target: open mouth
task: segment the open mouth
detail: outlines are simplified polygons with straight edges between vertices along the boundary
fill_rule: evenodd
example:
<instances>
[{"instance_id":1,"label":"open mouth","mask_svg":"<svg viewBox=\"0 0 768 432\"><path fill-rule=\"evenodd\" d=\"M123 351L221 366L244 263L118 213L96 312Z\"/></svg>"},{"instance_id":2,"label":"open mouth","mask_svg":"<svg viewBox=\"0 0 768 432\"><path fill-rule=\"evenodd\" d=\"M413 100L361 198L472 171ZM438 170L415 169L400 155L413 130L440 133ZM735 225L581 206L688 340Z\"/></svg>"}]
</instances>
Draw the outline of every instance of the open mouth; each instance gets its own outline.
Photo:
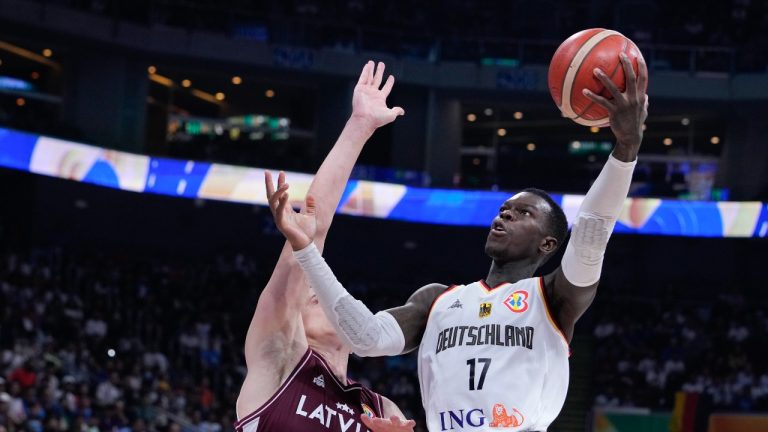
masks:
<instances>
[{"instance_id":1,"label":"open mouth","mask_svg":"<svg viewBox=\"0 0 768 432\"><path fill-rule=\"evenodd\" d=\"M507 233L502 223L495 222L494 224L493 222L491 229L491 233L497 235L503 235Z\"/></svg>"}]
</instances>

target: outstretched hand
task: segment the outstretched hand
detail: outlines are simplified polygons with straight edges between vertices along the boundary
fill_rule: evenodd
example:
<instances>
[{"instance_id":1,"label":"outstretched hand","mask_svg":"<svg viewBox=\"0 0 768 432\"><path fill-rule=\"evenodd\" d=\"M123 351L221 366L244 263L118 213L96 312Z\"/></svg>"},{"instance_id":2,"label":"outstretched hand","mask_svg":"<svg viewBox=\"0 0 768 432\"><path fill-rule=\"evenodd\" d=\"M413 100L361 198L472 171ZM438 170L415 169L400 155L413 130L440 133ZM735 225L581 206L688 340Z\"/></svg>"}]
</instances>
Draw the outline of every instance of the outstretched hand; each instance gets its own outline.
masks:
<instances>
[{"instance_id":1,"label":"outstretched hand","mask_svg":"<svg viewBox=\"0 0 768 432\"><path fill-rule=\"evenodd\" d=\"M405 421L394 415L387 419L376 417L370 417L366 414L362 414L361 419L365 426L373 432L413 432L416 422L413 420L409 420Z\"/></svg>"},{"instance_id":2,"label":"outstretched hand","mask_svg":"<svg viewBox=\"0 0 768 432\"><path fill-rule=\"evenodd\" d=\"M382 87L385 65L380 61L377 66L370 60L364 67L354 90L352 103L353 109L352 118L362 121L366 126L372 130L392 122L399 116L404 115L404 110L400 107L388 108L386 100L394 85L394 77L390 75Z\"/></svg>"},{"instance_id":3,"label":"outstretched hand","mask_svg":"<svg viewBox=\"0 0 768 432\"><path fill-rule=\"evenodd\" d=\"M297 213L288 203L289 196L287 192L289 185L285 181L285 174L281 171L278 176L278 182L276 191L273 182L270 171L265 171L265 182L268 204L278 229L286 238L295 251L303 249L312 242L317 230L315 199L308 194L301 212Z\"/></svg>"},{"instance_id":4,"label":"outstretched hand","mask_svg":"<svg viewBox=\"0 0 768 432\"><path fill-rule=\"evenodd\" d=\"M634 160L639 149L643 135L642 127L648 115L648 98L646 91L648 80L648 71L643 56L637 56L638 70L637 76L632 66L632 62L626 54L621 53L620 58L624 71L626 86L625 92L621 92L607 75L601 69L595 69L594 74L608 90L612 96L610 100L587 89L582 90L585 96L606 109L609 114L610 127L617 139L617 144L614 155L621 159Z\"/></svg>"}]
</instances>

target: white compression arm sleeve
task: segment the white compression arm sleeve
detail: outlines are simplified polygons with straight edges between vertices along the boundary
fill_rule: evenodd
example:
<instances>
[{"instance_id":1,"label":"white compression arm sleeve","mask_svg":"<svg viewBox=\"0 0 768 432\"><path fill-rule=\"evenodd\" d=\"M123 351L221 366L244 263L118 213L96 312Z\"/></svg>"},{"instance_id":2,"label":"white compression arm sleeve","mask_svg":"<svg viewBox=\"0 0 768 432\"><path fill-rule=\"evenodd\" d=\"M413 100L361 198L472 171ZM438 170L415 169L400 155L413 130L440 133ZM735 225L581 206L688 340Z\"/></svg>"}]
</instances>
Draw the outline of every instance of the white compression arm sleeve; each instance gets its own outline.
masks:
<instances>
[{"instance_id":1,"label":"white compression arm sleeve","mask_svg":"<svg viewBox=\"0 0 768 432\"><path fill-rule=\"evenodd\" d=\"M597 179L590 189L581 205L573 224L570 240L566 248L561 264L564 275L571 284L578 286L588 286L598 282L600 277L604 253L615 223L619 216L628 193L636 160L631 162L622 162L611 155Z\"/></svg>"},{"instance_id":2,"label":"white compression arm sleeve","mask_svg":"<svg viewBox=\"0 0 768 432\"><path fill-rule=\"evenodd\" d=\"M371 356L400 355L404 349L405 343L403 332L393 316L387 312L381 311L374 315L363 303L350 295L337 279L315 245L313 243L299 251L294 251L294 256L304 271L318 298L320 304L342 340L359 356Z\"/></svg>"}]
</instances>

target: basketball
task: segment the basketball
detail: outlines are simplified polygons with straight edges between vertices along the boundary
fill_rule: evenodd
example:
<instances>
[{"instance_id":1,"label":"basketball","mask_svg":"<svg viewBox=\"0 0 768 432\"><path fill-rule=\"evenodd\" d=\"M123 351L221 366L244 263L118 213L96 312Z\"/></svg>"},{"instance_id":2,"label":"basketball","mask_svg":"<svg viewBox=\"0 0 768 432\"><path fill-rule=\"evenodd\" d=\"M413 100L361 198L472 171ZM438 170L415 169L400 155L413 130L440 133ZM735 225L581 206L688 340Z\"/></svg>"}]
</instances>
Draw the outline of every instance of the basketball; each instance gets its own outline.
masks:
<instances>
[{"instance_id":1,"label":"basketball","mask_svg":"<svg viewBox=\"0 0 768 432\"><path fill-rule=\"evenodd\" d=\"M594 74L594 69L599 68L608 76L621 92L625 91L625 76L619 55L623 52L629 57L636 75L638 74L638 60L642 55L637 46L628 38L616 31L599 28L594 28L578 32L566 39L557 49L549 65L548 82L550 93L563 116L571 119L580 125L604 127L609 123L607 110L586 97L582 92L585 88L608 99L612 99L612 95Z\"/></svg>"}]
</instances>

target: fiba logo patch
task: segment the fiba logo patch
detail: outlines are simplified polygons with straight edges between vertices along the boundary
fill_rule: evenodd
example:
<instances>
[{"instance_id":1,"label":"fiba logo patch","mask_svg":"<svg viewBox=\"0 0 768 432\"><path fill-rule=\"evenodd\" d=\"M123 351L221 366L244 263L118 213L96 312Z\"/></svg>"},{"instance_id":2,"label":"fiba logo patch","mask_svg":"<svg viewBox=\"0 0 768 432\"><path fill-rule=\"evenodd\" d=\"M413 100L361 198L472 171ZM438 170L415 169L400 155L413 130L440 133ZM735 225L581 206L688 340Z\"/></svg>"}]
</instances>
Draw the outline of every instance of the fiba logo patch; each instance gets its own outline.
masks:
<instances>
[{"instance_id":1,"label":"fiba logo patch","mask_svg":"<svg viewBox=\"0 0 768 432\"><path fill-rule=\"evenodd\" d=\"M367 415L367 416L372 418L376 417L376 416L374 412L369 406L365 404L361 404L362 410L363 410L363 414Z\"/></svg>"},{"instance_id":2,"label":"fiba logo patch","mask_svg":"<svg viewBox=\"0 0 768 432\"><path fill-rule=\"evenodd\" d=\"M528 305L527 301L528 297L528 292L524 290L519 290L512 293L504 302L504 303L512 312L517 313L523 313L528 309Z\"/></svg>"}]
</instances>

